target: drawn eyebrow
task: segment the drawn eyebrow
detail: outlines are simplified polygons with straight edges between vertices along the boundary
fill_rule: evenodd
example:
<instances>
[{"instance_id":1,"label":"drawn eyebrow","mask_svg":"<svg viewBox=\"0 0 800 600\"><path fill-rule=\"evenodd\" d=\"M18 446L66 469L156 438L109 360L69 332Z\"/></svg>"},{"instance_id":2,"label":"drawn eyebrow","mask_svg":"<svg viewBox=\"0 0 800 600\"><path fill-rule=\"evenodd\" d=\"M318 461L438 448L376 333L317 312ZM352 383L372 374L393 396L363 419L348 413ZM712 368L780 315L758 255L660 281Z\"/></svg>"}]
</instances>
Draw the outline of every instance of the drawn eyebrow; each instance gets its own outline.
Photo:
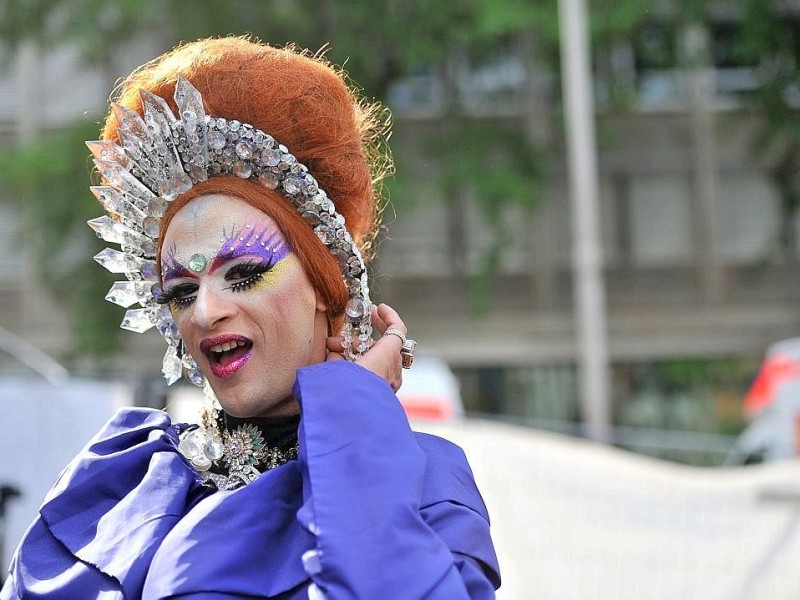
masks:
<instances>
[{"instance_id":1,"label":"drawn eyebrow","mask_svg":"<svg viewBox=\"0 0 800 600\"><path fill-rule=\"evenodd\" d=\"M192 273L188 268L180 263L176 257L176 247L174 242L167 252L166 257L162 257L162 281L166 281L170 279L190 277L191 278L196 278L196 274Z\"/></svg>"},{"instance_id":2,"label":"drawn eyebrow","mask_svg":"<svg viewBox=\"0 0 800 600\"><path fill-rule=\"evenodd\" d=\"M223 232L224 242L212 263L208 273L212 272L228 261L244 256L257 256L270 265L276 264L285 258L291 250L288 244L278 231L270 231L269 226L258 230L250 226L245 226L236 234L228 234Z\"/></svg>"}]
</instances>

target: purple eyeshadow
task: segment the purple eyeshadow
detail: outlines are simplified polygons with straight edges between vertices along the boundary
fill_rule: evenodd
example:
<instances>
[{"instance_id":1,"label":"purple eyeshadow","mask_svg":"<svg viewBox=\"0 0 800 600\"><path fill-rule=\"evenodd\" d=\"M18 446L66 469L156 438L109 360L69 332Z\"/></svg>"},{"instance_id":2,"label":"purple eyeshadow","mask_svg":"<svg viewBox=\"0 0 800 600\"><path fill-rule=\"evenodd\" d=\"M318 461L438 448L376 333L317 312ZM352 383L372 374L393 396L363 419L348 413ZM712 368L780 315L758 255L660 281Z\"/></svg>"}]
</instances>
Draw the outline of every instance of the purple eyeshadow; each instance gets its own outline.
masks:
<instances>
[{"instance_id":1,"label":"purple eyeshadow","mask_svg":"<svg viewBox=\"0 0 800 600\"><path fill-rule=\"evenodd\" d=\"M257 256L270 265L276 264L288 256L291 249L288 244L279 233L274 231L270 232L268 227L259 230L248 225L236 235L225 235L225 240L211 266L211 271L230 260L246 256Z\"/></svg>"}]
</instances>

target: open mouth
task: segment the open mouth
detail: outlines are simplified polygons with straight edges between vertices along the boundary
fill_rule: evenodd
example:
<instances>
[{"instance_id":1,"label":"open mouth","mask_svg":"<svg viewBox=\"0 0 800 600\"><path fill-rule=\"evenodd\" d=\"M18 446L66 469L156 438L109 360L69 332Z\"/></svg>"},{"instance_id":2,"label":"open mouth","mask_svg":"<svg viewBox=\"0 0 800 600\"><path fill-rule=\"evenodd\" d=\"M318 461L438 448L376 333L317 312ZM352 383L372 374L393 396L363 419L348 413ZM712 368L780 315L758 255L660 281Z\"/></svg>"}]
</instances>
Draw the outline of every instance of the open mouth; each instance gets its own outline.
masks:
<instances>
[{"instance_id":1,"label":"open mouth","mask_svg":"<svg viewBox=\"0 0 800 600\"><path fill-rule=\"evenodd\" d=\"M221 336L211 339L203 340L200 345L200 349L207 358L212 373L218 377L230 377L243 367L251 355L253 344L250 340L242 336Z\"/></svg>"}]
</instances>

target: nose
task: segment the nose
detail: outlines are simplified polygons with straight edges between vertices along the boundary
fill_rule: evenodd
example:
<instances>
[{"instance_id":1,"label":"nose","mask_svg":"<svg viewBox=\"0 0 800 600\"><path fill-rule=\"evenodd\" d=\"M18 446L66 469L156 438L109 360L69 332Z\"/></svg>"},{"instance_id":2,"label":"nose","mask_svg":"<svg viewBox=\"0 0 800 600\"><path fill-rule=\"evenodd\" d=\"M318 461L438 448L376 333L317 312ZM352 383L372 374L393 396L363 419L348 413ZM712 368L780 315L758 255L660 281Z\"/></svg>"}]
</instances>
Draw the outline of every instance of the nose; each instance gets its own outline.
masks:
<instances>
[{"instance_id":1,"label":"nose","mask_svg":"<svg viewBox=\"0 0 800 600\"><path fill-rule=\"evenodd\" d=\"M219 292L206 285L201 285L197 293L192 313L192 320L197 327L204 330L209 331L219 324L229 319L235 314L236 308L235 304L226 300Z\"/></svg>"}]
</instances>

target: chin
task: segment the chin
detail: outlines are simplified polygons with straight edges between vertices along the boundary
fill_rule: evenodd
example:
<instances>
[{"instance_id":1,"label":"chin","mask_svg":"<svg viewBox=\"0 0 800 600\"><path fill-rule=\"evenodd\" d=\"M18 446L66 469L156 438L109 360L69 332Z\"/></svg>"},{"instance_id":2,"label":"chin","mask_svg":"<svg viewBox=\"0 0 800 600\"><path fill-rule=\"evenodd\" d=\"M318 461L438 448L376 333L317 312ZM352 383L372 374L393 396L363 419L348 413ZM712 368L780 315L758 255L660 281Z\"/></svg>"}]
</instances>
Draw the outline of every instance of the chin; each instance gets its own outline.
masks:
<instances>
[{"instance_id":1,"label":"chin","mask_svg":"<svg viewBox=\"0 0 800 600\"><path fill-rule=\"evenodd\" d=\"M255 397L249 397L237 394L229 390L214 390L224 411L231 416L239 418L247 418L290 415L299 412L299 406L289 391L285 396L273 398Z\"/></svg>"}]
</instances>

